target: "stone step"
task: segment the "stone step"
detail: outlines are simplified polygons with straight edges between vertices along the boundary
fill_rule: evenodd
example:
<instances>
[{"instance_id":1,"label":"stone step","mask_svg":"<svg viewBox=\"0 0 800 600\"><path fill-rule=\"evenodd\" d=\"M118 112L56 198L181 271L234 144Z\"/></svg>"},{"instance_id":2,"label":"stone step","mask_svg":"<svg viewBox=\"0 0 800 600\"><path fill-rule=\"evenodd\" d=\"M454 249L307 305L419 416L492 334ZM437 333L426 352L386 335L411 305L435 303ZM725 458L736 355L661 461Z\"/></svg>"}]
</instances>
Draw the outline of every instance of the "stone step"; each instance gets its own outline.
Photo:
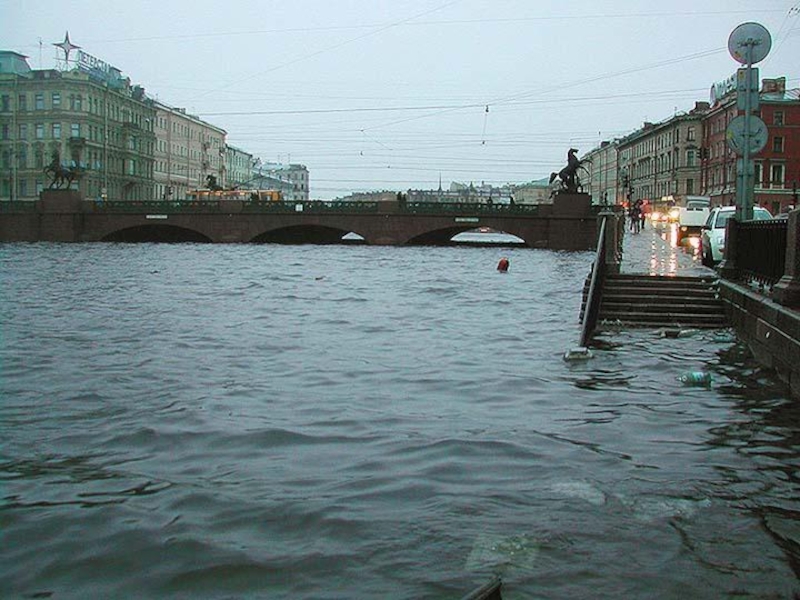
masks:
<instances>
[{"instance_id":1,"label":"stone step","mask_svg":"<svg viewBox=\"0 0 800 600\"><path fill-rule=\"evenodd\" d=\"M718 301L711 303L696 303L692 302L663 304L657 303L635 303L620 301L607 301L606 298L601 302L600 311L601 316L605 312L617 312L626 310L630 310L647 312L655 312L660 310L667 311L674 313L693 313L693 312L706 314L713 313L719 314L724 312L724 305Z\"/></svg>"},{"instance_id":2,"label":"stone step","mask_svg":"<svg viewBox=\"0 0 800 600\"><path fill-rule=\"evenodd\" d=\"M718 297L716 276L707 277L628 275L612 275L606 279L599 311L600 327L612 325L632 327L720 328L728 325L723 304ZM588 278L584 290L584 303L588 288Z\"/></svg>"},{"instance_id":3,"label":"stone step","mask_svg":"<svg viewBox=\"0 0 800 600\"><path fill-rule=\"evenodd\" d=\"M647 312L629 312L618 312L600 313L599 322L607 324L616 324L624 326L671 327L698 328L722 328L729 324L724 314L693 314L662 312L655 313Z\"/></svg>"}]
</instances>

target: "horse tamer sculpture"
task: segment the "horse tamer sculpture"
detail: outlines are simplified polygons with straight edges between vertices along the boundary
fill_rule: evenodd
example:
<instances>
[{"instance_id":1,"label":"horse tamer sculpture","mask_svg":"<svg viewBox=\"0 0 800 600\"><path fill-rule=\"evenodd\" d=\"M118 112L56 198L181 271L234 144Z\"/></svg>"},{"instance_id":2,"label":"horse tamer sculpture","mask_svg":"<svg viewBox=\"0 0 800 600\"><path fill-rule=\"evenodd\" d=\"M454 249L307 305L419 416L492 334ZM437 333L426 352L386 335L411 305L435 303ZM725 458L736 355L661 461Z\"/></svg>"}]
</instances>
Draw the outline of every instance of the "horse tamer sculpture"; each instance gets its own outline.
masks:
<instances>
[{"instance_id":1,"label":"horse tamer sculpture","mask_svg":"<svg viewBox=\"0 0 800 600\"><path fill-rule=\"evenodd\" d=\"M56 152L50 164L44 168L44 173L50 176L51 180L48 189L68 189L73 181L80 176L80 170L77 168L66 167L62 165L58 154Z\"/></svg>"},{"instance_id":2,"label":"horse tamer sculpture","mask_svg":"<svg viewBox=\"0 0 800 600\"><path fill-rule=\"evenodd\" d=\"M581 184L577 173L581 169L588 173L583 164L591 161L587 159L580 160L576 157L578 149L570 148L567 155L567 166L557 173L553 172L550 176L549 183L552 184L557 177L560 181L560 190L568 193L578 193L581 189Z\"/></svg>"}]
</instances>

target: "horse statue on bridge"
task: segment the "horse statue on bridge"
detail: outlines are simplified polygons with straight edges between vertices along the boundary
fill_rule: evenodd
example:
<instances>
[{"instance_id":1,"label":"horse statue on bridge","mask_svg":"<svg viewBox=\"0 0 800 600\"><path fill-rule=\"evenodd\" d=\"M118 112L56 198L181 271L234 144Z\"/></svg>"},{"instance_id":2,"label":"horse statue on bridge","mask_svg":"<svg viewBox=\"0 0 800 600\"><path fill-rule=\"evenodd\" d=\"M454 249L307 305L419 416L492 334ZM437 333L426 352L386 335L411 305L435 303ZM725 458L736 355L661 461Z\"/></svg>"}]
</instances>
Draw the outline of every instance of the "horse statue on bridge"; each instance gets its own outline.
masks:
<instances>
[{"instance_id":1,"label":"horse statue on bridge","mask_svg":"<svg viewBox=\"0 0 800 600\"><path fill-rule=\"evenodd\" d=\"M549 182L551 186L558 177L560 185L558 190L554 193L562 191L568 193L577 193L582 190L581 182L578 176L578 171L582 169L583 171L588 173L588 171L583 165L591 160L585 159L580 161L576 156L578 149L570 148L567 155L567 166L557 173L553 172L550 176Z\"/></svg>"},{"instance_id":2,"label":"horse statue on bridge","mask_svg":"<svg viewBox=\"0 0 800 600\"><path fill-rule=\"evenodd\" d=\"M60 188L69 189L73 181L79 177L81 173L79 168L75 167L66 167L61 164L59 153L54 153L52 161L43 170L51 179L50 184L48 189L62 189Z\"/></svg>"}]
</instances>

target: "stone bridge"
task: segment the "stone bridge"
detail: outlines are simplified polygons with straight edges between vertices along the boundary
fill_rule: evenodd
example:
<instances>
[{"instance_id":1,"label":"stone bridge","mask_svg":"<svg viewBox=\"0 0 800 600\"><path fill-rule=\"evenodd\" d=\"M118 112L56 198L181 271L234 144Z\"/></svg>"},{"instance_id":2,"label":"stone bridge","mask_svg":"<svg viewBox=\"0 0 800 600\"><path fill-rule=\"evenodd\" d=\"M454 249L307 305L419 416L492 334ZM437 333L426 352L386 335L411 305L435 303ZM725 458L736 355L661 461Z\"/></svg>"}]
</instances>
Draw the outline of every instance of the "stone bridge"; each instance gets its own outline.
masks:
<instances>
[{"instance_id":1,"label":"stone bridge","mask_svg":"<svg viewBox=\"0 0 800 600\"><path fill-rule=\"evenodd\" d=\"M529 247L574 250L592 249L596 246L597 212L585 194L557 196L552 205L512 205L380 202L366 203L291 202L246 203L235 201L197 203L179 202L96 202L82 200L76 191L45 190L37 203L0 203L0 241L56 241L60 242L143 241L234 243L342 243L342 237L351 232L360 235L369 245L449 245L453 236L482 226L518 236Z\"/></svg>"}]
</instances>

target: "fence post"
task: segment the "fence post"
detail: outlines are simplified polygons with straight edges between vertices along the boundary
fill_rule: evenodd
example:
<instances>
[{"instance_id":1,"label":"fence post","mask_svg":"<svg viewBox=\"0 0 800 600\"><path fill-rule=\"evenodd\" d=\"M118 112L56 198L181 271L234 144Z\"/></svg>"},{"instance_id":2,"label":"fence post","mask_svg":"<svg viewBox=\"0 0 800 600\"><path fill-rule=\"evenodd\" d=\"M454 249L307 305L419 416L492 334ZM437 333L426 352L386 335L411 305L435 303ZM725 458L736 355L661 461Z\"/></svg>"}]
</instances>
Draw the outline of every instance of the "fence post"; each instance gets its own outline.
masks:
<instances>
[{"instance_id":1,"label":"fence post","mask_svg":"<svg viewBox=\"0 0 800 600\"><path fill-rule=\"evenodd\" d=\"M738 273L736 257L738 249L738 222L735 217L731 217L726 224L725 248L723 260L718 267L719 276L725 279L732 280L736 280Z\"/></svg>"},{"instance_id":2,"label":"fence post","mask_svg":"<svg viewBox=\"0 0 800 600\"><path fill-rule=\"evenodd\" d=\"M603 219L606 219L605 238L605 246L606 250L605 258L606 272L612 274L619 274L620 270L622 240L621 238L624 231L624 224L621 222L619 214L605 207L598 215L598 232Z\"/></svg>"},{"instance_id":3,"label":"fence post","mask_svg":"<svg viewBox=\"0 0 800 600\"><path fill-rule=\"evenodd\" d=\"M800 306L800 209L796 209L790 212L787 225L786 254L784 275L773 288L773 297L776 302L786 306Z\"/></svg>"}]
</instances>

